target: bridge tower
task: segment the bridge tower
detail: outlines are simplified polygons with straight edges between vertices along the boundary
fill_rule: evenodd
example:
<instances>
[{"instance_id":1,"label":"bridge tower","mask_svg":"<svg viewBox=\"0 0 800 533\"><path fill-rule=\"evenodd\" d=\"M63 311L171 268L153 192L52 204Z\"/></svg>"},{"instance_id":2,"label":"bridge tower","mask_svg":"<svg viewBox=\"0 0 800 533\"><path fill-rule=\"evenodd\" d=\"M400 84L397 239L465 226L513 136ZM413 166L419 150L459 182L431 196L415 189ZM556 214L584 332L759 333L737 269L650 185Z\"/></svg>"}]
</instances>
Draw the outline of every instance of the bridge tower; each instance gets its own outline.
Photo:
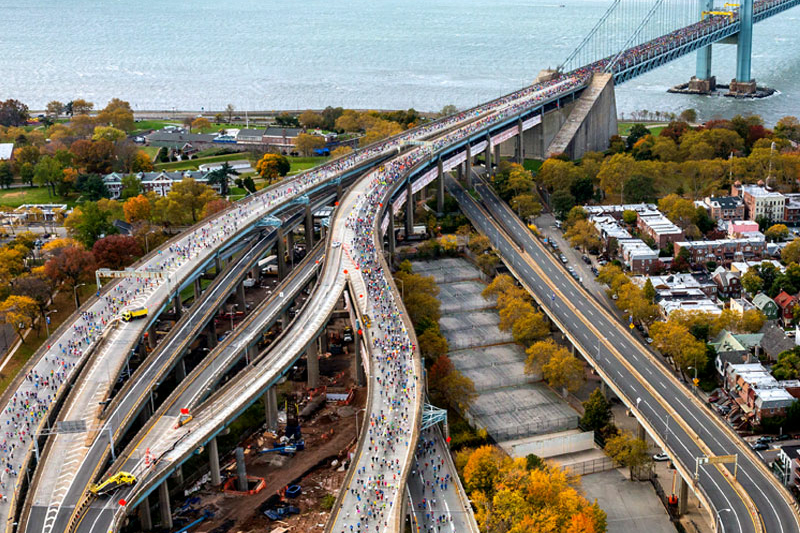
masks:
<instances>
[{"instance_id":1,"label":"bridge tower","mask_svg":"<svg viewBox=\"0 0 800 533\"><path fill-rule=\"evenodd\" d=\"M712 47L709 43L709 45L698 50L697 54L696 71L696 76L690 81L689 90L706 93L716 90L716 78L711 75L712 55ZM704 11L712 11L714 6L714 0L701 0L700 4L701 18Z\"/></svg>"},{"instance_id":2,"label":"bridge tower","mask_svg":"<svg viewBox=\"0 0 800 533\"><path fill-rule=\"evenodd\" d=\"M752 47L753 23L754 4L753 0L741 0L740 7L740 19L741 23L740 30L737 37L737 66L736 77L731 83L730 88L730 92L734 94L753 94L756 90L756 84L755 80L751 78L751 69Z\"/></svg>"}]
</instances>

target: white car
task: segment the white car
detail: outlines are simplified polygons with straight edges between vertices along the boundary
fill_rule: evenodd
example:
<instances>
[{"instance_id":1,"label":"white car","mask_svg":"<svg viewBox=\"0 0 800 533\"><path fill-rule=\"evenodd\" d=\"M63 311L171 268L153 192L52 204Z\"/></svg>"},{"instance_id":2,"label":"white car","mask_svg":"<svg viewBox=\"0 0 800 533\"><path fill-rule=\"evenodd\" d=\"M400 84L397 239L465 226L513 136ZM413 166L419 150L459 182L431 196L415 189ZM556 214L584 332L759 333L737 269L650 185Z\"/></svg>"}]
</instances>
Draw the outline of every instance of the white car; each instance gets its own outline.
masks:
<instances>
[{"instance_id":1,"label":"white car","mask_svg":"<svg viewBox=\"0 0 800 533\"><path fill-rule=\"evenodd\" d=\"M341 246L341 242L339 241L333 241L332 243L332 247L335 248Z\"/></svg>"},{"instance_id":2,"label":"white car","mask_svg":"<svg viewBox=\"0 0 800 533\"><path fill-rule=\"evenodd\" d=\"M662 462L669 461L669 457L666 453L662 452L657 454L653 455L653 461L658 462Z\"/></svg>"}]
</instances>

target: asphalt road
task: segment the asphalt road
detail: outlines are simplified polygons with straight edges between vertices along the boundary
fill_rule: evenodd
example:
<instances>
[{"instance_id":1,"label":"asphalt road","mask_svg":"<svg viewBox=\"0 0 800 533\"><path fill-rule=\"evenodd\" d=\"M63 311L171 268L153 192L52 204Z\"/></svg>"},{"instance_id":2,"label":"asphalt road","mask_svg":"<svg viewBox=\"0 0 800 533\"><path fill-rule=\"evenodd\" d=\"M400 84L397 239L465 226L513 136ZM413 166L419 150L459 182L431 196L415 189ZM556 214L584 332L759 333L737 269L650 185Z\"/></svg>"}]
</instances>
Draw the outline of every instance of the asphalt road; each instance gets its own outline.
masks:
<instances>
[{"instance_id":1,"label":"asphalt road","mask_svg":"<svg viewBox=\"0 0 800 533\"><path fill-rule=\"evenodd\" d=\"M431 531L453 533L479 532L465 495L459 494L458 489L459 478L452 462L448 456L450 452L437 425L421 432L414 458L414 464L407 482L407 492L409 499L409 509L412 513L412 532L417 533L425 533Z\"/></svg>"},{"instance_id":2,"label":"asphalt road","mask_svg":"<svg viewBox=\"0 0 800 533\"><path fill-rule=\"evenodd\" d=\"M119 471L139 472L144 468L144 473L136 476L143 480L147 474L147 450L151 451L150 457L155 461L163 450L184 435L184 429L176 427L181 408L188 408L191 413L201 416L195 409L222 375L240 358L247 345L255 341L269 324L274 322L307 284L318 268L323 254L322 246L316 246L298 266L295 271L235 329L232 334L207 355L168 398L107 471L102 479ZM120 498L129 498L133 490L122 489L108 497L94 499L80 521L77 531L106 532L118 507L117 503ZM76 480L74 494L79 497L85 494L86 486L92 478ZM63 531L70 516L62 512L53 530ZM104 449L97 448L98 453L103 454L107 451L107 445ZM87 470L96 464L89 462L87 456ZM103 440L97 439L95 445Z\"/></svg>"},{"instance_id":3,"label":"asphalt road","mask_svg":"<svg viewBox=\"0 0 800 533\"><path fill-rule=\"evenodd\" d=\"M736 490L730 480L732 476L724 465L700 465L698 482L722 522L727 533L746 533L758 531L761 519L767 532L793 533L800 530L796 514L781 492L776 480L757 465L742 441L720 428L714 414L696 402L689 391L665 374L646 349L579 287L552 255L546 252L514 214L482 184L476 187L492 215L479 208L475 201L450 179L448 189L455 196L465 213L481 232L487 235L511 269L520 276L536 297L571 333L584 353L589 354L622 392L625 398L654 429L660 438L667 443L668 454L689 472L695 472L695 458L705 456L708 450L714 455L739 454L739 479L744 494ZM490 222L490 218L512 231L514 236L524 247L525 254ZM761 516L753 516L747 507L745 494L751 498Z\"/></svg>"}]
</instances>

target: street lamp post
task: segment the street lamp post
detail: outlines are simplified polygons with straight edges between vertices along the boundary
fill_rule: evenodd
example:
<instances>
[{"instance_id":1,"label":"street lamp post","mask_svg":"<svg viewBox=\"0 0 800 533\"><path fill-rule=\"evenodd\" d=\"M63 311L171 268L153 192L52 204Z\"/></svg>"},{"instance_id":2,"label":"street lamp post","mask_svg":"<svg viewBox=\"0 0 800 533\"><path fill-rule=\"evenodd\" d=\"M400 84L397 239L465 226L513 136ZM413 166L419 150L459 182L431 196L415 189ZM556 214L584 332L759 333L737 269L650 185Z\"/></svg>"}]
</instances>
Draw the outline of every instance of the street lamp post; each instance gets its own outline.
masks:
<instances>
[{"instance_id":1,"label":"street lamp post","mask_svg":"<svg viewBox=\"0 0 800 533\"><path fill-rule=\"evenodd\" d=\"M720 516L722 512L731 512L731 508L727 508L716 511L717 526L717 531L719 532L721 528L722 533L725 531L723 521L722 523L721 516Z\"/></svg>"},{"instance_id":2,"label":"street lamp post","mask_svg":"<svg viewBox=\"0 0 800 533\"><path fill-rule=\"evenodd\" d=\"M77 288L81 287L86 285L86 283L82 283L77 285L73 286L73 293L76 306L76 310L79 309L80 305L79 299L77 293Z\"/></svg>"},{"instance_id":3,"label":"street lamp post","mask_svg":"<svg viewBox=\"0 0 800 533\"><path fill-rule=\"evenodd\" d=\"M686 368L689 370L694 370L693 388L692 389L695 396L697 395L698 381L698 373L697 366L691 366Z\"/></svg>"},{"instance_id":4,"label":"street lamp post","mask_svg":"<svg viewBox=\"0 0 800 533\"><path fill-rule=\"evenodd\" d=\"M45 322L48 339L50 336L49 326L50 320L49 315L58 311L54 309L46 313L45 314Z\"/></svg>"}]
</instances>

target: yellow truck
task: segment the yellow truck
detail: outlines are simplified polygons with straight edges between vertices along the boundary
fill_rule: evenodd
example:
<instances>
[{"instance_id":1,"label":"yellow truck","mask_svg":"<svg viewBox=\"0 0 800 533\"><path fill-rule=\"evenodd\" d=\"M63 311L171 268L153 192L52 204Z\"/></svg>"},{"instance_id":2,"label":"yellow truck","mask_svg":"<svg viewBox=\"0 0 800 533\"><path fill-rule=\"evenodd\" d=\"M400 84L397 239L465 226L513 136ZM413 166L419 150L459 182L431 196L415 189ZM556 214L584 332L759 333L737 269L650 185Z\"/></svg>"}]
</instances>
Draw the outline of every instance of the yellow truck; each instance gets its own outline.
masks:
<instances>
[{"instance_id":1,"label":"yellow truck","mask_svg":"<svg viewBox=\"0 0 800 533\"><path fill-rule=\"evenodd\" d=\"M109 494L114 491L123 486L129 486L136 483L136 477L130 473L121 471L110 477L101 483L92 485L89 490L93 494L97 496L103 496Z\"/></svg>"},{"instance_id":2,"label":"yellow truck","mask_svg":"<svg viewBox=\"0 0 800 533\"><path fill-rule=\"evenodd\" d=\"M148 309L144 307L134 308L136 309L127 310L122 313L122 319L127 322L135 319L147 317L148 313Z\"/></svg>"}]
</instances>

